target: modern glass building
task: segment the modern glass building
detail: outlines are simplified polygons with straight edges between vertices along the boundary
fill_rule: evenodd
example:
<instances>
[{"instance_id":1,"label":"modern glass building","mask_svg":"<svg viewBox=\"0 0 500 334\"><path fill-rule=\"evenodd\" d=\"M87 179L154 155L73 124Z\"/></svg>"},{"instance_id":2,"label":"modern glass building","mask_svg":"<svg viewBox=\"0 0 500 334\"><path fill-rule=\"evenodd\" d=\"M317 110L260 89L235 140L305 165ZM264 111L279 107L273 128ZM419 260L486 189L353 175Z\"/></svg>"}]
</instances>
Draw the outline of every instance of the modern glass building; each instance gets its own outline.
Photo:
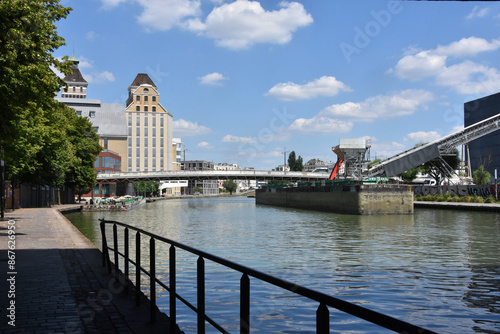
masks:
<instances>
[{"instance_id":1,"label":"modern glass building","mask_svg":"<svg viewBox=\"0 0 500 334\"><path fill-rule=\"evenodd\" d=\"M473 173L482 164L491 173L492 177L491 182L494 182L494 172L497 168L500 172L500 131L496 131L470 142L469 145L470 160ZM466 127L496 115L500 113L500 92L492 95L468 102L464 104L464 126Z\"/></svg>"}]
</instances>

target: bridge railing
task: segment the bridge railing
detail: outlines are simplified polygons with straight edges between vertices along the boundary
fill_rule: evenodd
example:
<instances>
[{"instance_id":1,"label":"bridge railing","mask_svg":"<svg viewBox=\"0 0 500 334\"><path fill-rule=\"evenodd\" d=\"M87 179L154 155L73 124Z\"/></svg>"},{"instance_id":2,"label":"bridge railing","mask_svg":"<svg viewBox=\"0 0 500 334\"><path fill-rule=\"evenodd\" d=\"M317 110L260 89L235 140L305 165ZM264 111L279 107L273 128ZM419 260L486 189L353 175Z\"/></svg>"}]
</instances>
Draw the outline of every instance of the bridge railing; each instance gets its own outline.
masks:
<instances>
[{"instance_id":1,"label":"bridge railing","mask_svg":"<svg viewBox=\"0 0 500 334\"><path fill-rule=\"evenodd\" d=\"M202 170L196 171L192 170L186 171L160 171L138 172L125 172L103 173L99 173L97 177L98 180L129 180L149 178L152 179L186 179L190 178L207 179L292 179L326 179L330 175L327 173L301 172L286 172L258 170L236 171L228 171Z\"/></svg>"},{"instance_id":2,"label":"bridge railing","mask_svg":"<svg viewBox=\"0 0 500 334\"><path fill-rule=\"evenodd\" d=\"M316 321L317 333L329 333L330 327L329 307L352 315L396 332L421 334L433 332L411 324L305 287L272 276L227 260L147 231L119 222L100 219L100 226L102 237L102 256L103 266L107 266L110 273L113 271L117 278L124 275L120 281L129 282L129 264L135 265L136 304L140 303L141 273L146 274L149 278L151 321L155 323L156 309L156 290L159 285L170 293L169 315L170 319L170 333L176 333L176 318L177 300L182 302L197 314L197 321L198 333L205 333L205 326L207 322L222 333L228 332L205 313L205 283L207 279L205 275L205 261L209 260L241 273L240 286L240 333L250 333L250 277L252 277L317 302ZM197 265L197 307L176 292L176 252L177 248L198 256ZM156 274L156 241L169 245L169 280L168 284L159 280ZM149 238L149 271L141 266L141 240L145 237ZM130 256L129 231L135 231L135 260ZM118 226L123 227L123 247L119 250L118 235ZM112 225L112 243L108 241L106 225ZM111 262L109 251L114 252L114 266ZM122 274L120 268L120 256L124 269Z\"/></svg>"}]
</instances>

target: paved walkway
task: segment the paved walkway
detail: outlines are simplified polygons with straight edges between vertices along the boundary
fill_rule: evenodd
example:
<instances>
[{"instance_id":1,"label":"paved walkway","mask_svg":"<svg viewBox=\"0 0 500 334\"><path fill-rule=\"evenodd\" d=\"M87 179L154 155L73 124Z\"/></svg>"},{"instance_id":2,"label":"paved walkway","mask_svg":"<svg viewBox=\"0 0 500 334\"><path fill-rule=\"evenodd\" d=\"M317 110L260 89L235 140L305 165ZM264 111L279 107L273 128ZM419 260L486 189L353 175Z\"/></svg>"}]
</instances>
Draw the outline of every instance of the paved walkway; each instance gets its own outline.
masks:
<instances>
[{"instance_id":1,"label":"paved walkway","mask_svg":"<svg viewBox=\"0 0 500 334\"><path fill-rule=\"evenodd\" d=\"M54 208L32 209L23 209L7 214L4 221L0 221L0 333L168 333L168 317L158 311L156 324L149 323L149 304L143 300L142 305L136 308L132 290L126 293L114 280L101 265L101 253L57 210L61 206ZM15 234L9 234L15 226Z\"/></svg>"}]
</instances>

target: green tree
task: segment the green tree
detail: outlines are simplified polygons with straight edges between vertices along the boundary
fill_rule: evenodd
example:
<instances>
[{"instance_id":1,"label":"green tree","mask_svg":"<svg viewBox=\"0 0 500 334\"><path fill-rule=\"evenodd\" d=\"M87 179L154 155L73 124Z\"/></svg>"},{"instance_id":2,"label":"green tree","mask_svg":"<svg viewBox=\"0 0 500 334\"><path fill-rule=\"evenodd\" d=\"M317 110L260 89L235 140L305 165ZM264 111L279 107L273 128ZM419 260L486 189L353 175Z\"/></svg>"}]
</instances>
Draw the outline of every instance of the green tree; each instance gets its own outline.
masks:
<instances>
[{"instance_id":1,"label":"green tree","mask_svg":"<svg viewBox=\"0 0 500 334\"><path fill-rule=\"evenodd\" d=\"M473 175L474 183L478 185L485 185L489 183L491 179L491 175L484 167L484 165L480 165L476 171L474 171Z\"/></svg>"},{"instance_id":2,"label":"green tree","mask_svg":"<svg viewBox=\"0 0 500 334\"><path fill-rule=\"evenodd\" d=\"M418 173L422 171L422 167L420 166L418 166L404 172L399 175L402 179L404 182L409 183L413 182L413 180L417 177Z\"/></svg>"},{"instance_id":3,"label":"green tree","mask_svg":"<svg viewBox=\"0 0 500 334\"><path fill-rule=\"evenodd\" d=\"M230 195L232 195L234 191L235 192L237 188L237 184L233 181L231 180L227 180L223 182L223 186L226 190L230 192Z\"/></svg>"},{"instance_id":4,"label":"green tree","mask_svg":"<svg viewBox=\"0 0 500 334\"><path fill-rule=\"evenodd\" d=\"M99 137L94 129L88 119L77 116L73 110L63 104L62 107L67 108L69 119L67 132L74 151L71 161L68 173L66 175L66 185L73 187L80 200L81 195L87 193L92 190L96 182L96 173L94 168L94 164L97 157L103 148L99 145Z\"/></svg>"},{"instance_id":5,"label":"green tree","mask_svg":"<svg viewBox=\"0 0 500 334\"><path fill-rule=\"evenodd\" d=\"M427 162L423 164L422 173L427 174L435 180L437 185L441 184L441 181L446 178L451 176L451 172L449 168L444 167L442 162L439 161L439 159L443 159L448 166L451 167L452 171L456 170L460 164L460 160L458 148L454 148L450 153L442 155L441 158Z\"/></svg>"},{"instance_id":6,"label":"green tree","mask_svg":"<svg viewBox=\"0 0 500 334\"><path fill-rule=\"evenodd\" d=\"M133 183L135 191L137 195L141 195L145 197L149 194L150 195L152 195L158 191L158 183L153 181L139 181Z\"/></svg>"},{"instance_id":7,"label":"green tree","mask_svg":"<svg viewBox=\"0 0 500 334\"><path fill-rule=\"evenodd\" d=\"M303 169L303 159L300 155L297 159L295 151L291 151L288 158L288 165L290 169L290 171L302 171Z\"/></svg>"},{"instance_id":8,"label":"green tree","mask_svg":"<svg viewBox=\"0 0 500 334\"><path fill-rule=\"evenodd\" d=\"M6 161L7 174L23 175L38 179L37 183L59 184L67 167L63 159L68 156L70 149L68 144L57 138L63 130L49 124L55 119L57 125L59 115L52 115L54 92L58 92L64 83L51 68L69 74L70 66L66 59L58 60L51 53L64 44L64 39L57 34L55 22L66 17L71 9L59 5L59 0L6 0L0 2L0 134L0 158ZM50 163L49 158L61 159L62 164Z\"/></svg>"}]
</instances>

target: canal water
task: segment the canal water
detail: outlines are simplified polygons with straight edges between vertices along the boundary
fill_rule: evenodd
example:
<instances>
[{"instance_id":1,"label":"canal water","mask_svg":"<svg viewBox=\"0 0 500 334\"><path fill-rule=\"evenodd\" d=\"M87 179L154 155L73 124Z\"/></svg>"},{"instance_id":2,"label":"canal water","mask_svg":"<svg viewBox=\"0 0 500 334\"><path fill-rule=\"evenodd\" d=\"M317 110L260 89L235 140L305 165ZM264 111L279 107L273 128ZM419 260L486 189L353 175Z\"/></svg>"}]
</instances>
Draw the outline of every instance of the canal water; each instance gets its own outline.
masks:
<instances>
[{"instance_id":1,"label":"canal water","mask_svg":"<svg viewBox=\"0 0 500 334\"><path fill-rule=\"evenodd\" d=\"M356 216L297 210L257 205L254 199L241 197L219 197L213 198L174 199L148 203L129 212L72 213L66 216L91 240L100 248L99 217L123 222L250 267L440 333L500 333L500 214L463 211L416 209L414 215L392 216ZM292 294L251 279L251 325L253 331L263 333L315 333L315 315L317 304ZM214 264L206 263L207 313L230 332L239 332L239 275ZM196 269L196 257L178 253L178 292L196 305L195 275ZM387 333L388 331L330 308L331 328L333 333ZM187 333L196 332L196 317L189 308L178 306L178 325ZM168 246L157 245L158 276L168 283ZM168 293L158 289L158 304L168 314ZM207 332L216 333L207 323Z\"/></svg>"}]
</instances>

